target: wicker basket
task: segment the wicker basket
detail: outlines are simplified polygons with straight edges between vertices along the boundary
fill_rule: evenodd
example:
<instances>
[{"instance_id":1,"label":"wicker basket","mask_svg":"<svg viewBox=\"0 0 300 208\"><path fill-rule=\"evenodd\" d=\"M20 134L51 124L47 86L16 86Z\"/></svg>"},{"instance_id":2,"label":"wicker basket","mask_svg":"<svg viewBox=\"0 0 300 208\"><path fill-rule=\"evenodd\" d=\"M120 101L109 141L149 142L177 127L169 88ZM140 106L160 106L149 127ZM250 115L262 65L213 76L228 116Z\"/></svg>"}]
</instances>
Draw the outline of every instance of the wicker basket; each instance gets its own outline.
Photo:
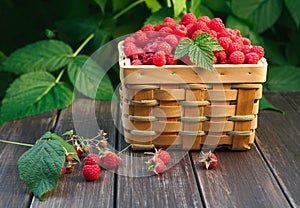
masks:
<instances>
[{"instance_id":1,"label":"wicker basket","mask_svg":"<svg viewBox=\"0 0 300 208\"><path fill-rule=\"evenodd\" d=\"M266 81L267 67L267 62L263 57L258 64L245 64L241 65L223 64L214 65L215 72L210 72L195 66L179 65L167 65L162 67L158 67L153 65L131 65L129 60L125 55L122 49L122 41L119 44L119 54L120 76L121 82L120 95L122 110L122 121L124 132L124 137L127 143L137 145L153 145L157 147L167 147L171 145L175 145L181 148L191 150L200 150L203 145L215 147L228 147L233 150L248 150L254 141L255 131L257 127L257 116L259 104L259 100L262 95L262 83Z\"/></svg>"}]
</instances>

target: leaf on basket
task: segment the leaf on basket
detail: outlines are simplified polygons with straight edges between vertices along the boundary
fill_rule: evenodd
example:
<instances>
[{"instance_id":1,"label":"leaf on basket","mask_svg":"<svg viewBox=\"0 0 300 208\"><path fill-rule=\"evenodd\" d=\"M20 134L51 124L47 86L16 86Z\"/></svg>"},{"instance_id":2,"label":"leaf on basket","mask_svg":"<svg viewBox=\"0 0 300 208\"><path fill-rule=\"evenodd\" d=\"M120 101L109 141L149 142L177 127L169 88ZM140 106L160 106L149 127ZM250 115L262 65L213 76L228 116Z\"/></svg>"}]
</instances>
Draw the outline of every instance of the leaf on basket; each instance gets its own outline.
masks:
<instances>
[{"instance_id":1,"label":"leaf on basket","mask_svg":"<svg viewBox=\"0 0 300 208\"><path fill-rule=\"evenodd\" d=\"M175 50L175 54L174 59L179 59L183 57L184 57L187 53L189 57L191 62L204 69L211 71L213 71L213 66L214 56L213 51L224 50L218 43L217 40L208 34L204 32L197 35L194 40L192 40L188 38L183 39L177 46Z\"/></svg>"}]
</instances>

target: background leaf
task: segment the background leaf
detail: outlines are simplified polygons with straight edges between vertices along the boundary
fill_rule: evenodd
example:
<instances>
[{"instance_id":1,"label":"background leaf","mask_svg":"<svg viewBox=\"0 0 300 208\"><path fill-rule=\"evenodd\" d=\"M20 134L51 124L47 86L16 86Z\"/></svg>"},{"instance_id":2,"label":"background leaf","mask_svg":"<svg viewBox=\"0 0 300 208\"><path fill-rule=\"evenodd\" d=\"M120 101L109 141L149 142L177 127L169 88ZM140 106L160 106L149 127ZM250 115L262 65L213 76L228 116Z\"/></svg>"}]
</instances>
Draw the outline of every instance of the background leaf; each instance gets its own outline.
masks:
<instances>
[{"instance_id":1,"label":"background leaf","mask_svg":"<svg viewBox=\"0 0 300 208\"><path fill-rule=\"evenodd\" d=\"M174 13L173 15L173 10L170 8L163 7L163 8L156 12L150 15L146 20L144 24L144 25L149 24L155 25L156 24L161 24L163 22L164 18L168 16L173 17Z\"/></svg>"},{"instance_id":2,"label":"background leaf","mask_svg":"<svg viewBox=\"0 0 300 208\"><path fill-rule=\"evenodd\" d=\"M59 141L53 140L42 140L36 144L28 150L19 158L18 162L18 166L19 174L21 179L34 194L37 198L41 199L42 195L47 192L53 189L56 185L58 181L62 167L64 163L65 159L64 151Z\"/></svg>"},{"instance_id":3,"label":"background leaf","mask_svg":"<svg viewBox=\"0 0 300 208\"><path fill-rule=\"evenodd\" d=\"M300 67L288 66L268 66L267 84L266 82L265 87L267 90L276 91L293 91L300 90Z\"/></svg>"},{"instance_id":4,"label":"background leaf","mask_svg":"<svg viewBox=\"0 0 300 208\"><path fill-rule=\"evenodd\" d=\"M285 113L280 109L271 104L266 98L267 97L263 96L262 97L259 101L259 110L271 110L279 112L283 114Z\"/></svg>"},{"instance_id":5,"label":"background leaf","mask_svg":"<svg viewBox=\"0 0 300 208\"><path fill-rule=\"evenodd\" d=\"M68 74L71 81L77 90L86 96L90 97L90 98L106 100L111 100L114 92L111 82L109 78L103 69L95 62L86 55L80 55L75 57L72 62L68 66ZM101 83L100 81L101 78Z\"/></svg>"},{"instance_id":6,"label":"background leaf","mask_svg":"<svg viewBox=\"0 0 300 208\"><path fill-rule=\"evenodd\" d=\"M156 0L146 0L145 2L148 8L152 10L151 11L152 13L157 11L161 9L162 7L158 1Z\"/></svg>"},{"instance_id":7,"label":"background leaf","mask_svg":"<svg viewBox=\"0 0 300 208\"><path fill-rule=\"evenodd\" d=\"M298 27L299 27L300 21L300 15L299 11L300 7L300 1L298 0L284 0L285 4L294 20L297 26Z\"/></svg>"},{"instance_id":8,"label":"background leaf","mask_svg":"<svg viewBox=\"0 0 300 208\"><path fill-rule=\"evenodd\" d=\"M178 17L181 13L182 12L186 9L186 0L172 0L174 12L174 17Z\"/></svg>"},{"instance_id":9,"label":"background leaf","mask_svg":"<svg viewBox=\"0 0 300 208\"><path fill-rule=\"evenodd\" d=\"M17 50L10 55L3 63L4 70L10 72L17 74L21 74L34 71L48 71L50 72L55 71L66 65L70 60L70 58L73 52L70 46L61 41L53 40L45 40L41 41L38 41Z\"/></svg>"},{"instance_id":10,"label":"background leaf","mask_svg":"<svg viewBox=\"0 0 300 208\"><path fill-rule=\"evenodd\" d=\"M108 0L94 0L96 3L100 8L102 13L104 14L105 12L105 8L107 1Z\"/></svg>"},{"instance_id":11,"label":"background leaf","mask_svg":"<svg viewBox=\"0 0 300 208\"><path fill-rule=\"evenodd\" d=\"M226 20L226 27L240 30L240 31L243 37L244 36L249 36L250 30L250 28L245 22L238 18L232 15L229 15Z\"/></svg>"},{"instance_id":12,"label":"background leaf","mask_svg":"<svg viewBox=\"0 0 300 208\"><path fill-rule=\"evenodd\" d=\"M2 102L2 106L0 110L0 125L6 121L18 118L40 114L46 112L53 110L65 108L71 104L73 100L73 95L72 91L69 86L65 83L61 82L56 82L55 77L49 73L42 71L38 71L25 74L21 76L12 83L6 92L6 94Z\"/></svg>"},{"instance_id":13,"label":"background leaf","mask_svg":"<svg viewBox=\"0 0 300 208\"><path fill-rule=\"evenodd\" d=\"M250 0L244 1L236 0L232 0L232 12L237 16L243 19L248 19L253 22L255 23L255 25L254 29L259 33L264 31L270 28L278 19L281 13L282 9L282 0L263 0L265 1L257 0Z\"/></svg>"},{"instance_id":14,"label":"background leaf","mask_svg":"<svg viewBox=\"0 0 300 208\"><path fill-rule=\"evenodd\" d=\"M209 8L202 4L199 4L199 7L198 5L194 5L193 12L192 12L196 17L207 16L211 18L215 17L214 16L214 15ZM196 2L198 1L196 0L195 0ZM196 4L198 3L193 3Z\"/></svg>"}]
</instances>

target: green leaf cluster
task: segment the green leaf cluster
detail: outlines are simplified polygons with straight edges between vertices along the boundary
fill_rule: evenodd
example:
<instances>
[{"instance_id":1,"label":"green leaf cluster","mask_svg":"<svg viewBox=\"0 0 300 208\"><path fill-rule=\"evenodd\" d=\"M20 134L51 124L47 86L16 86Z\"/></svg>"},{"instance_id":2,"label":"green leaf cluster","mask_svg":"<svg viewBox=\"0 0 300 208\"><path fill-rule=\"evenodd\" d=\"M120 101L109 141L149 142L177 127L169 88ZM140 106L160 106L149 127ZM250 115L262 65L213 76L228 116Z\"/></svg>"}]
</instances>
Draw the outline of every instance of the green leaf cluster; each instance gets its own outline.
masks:
<instances>
[{"instance_id":1,"label":"green leaf cluster","mask_svg":"<svg viewBox=\"0 0 300 208\"><path fill-rule=\"evenodd\" d=\"M53 189L57 185L60 175L63 166L65 161L65 153L73 153L73 158L80 162L76 152L71 144L67 143L63 138L54 133L46 132L35 144L20 157L18 161L18 165L19 175L21 179L26 185L33 193L38 199L42 199L42 196L47 192Z\"/></svg>"},{"instance_id":2,"label":"green leaf cluster","mask_svg":"<svg viewBox=\"0 0 300 208\"><path fill-rule=\"evenodd\" d=\"M213 38L208 34L204 32L197 35L194 40L187 38L180 41L177 47L176 47L174 59L179 59L183 57L187 54L191 62L204 69L211 71L213 71L213 64L214 58L213 51L223 50L223 48L218 44L217 40Z\"/></svg>"}]
</instances>

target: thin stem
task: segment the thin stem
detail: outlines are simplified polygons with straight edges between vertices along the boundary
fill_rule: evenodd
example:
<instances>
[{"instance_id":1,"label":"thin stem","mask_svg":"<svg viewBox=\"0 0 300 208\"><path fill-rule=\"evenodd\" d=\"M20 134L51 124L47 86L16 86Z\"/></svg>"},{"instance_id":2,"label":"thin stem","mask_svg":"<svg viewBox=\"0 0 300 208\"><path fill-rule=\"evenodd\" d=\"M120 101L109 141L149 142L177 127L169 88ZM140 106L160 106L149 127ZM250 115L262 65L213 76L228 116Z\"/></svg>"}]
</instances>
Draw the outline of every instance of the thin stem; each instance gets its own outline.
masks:
<instances>
[{"instance_id":1,"label":"thin stem","mask_svg":"<svg viewBox=\"0 0 300 208\"><path fill-rule=\"evenodd\" d=\"M123 149L119 152L118 153L117 155L119 155L126 151L126 150L132 146L132 144L129 145Z\"/></svg>"},{"instance_id":2,"label":"thin stem","mask_svg":"<svg viewBox=\"0 0 300 208\"><path fill-rule=\"evenodd\" d=\"M0 142L4 143L17 145L30 147L35 146L33 144L29 144L16 142L9 141L5 140L1 140L0 138Z\"/></svg>"},{"instance_id":3,"label":"thin stem","mask_svg":"<svg viewBox=\"0 0 300 208\"><path fill-rule=\"evenodd\" d=\"M145 2L145 0L139 0L135 2L130 5L124 9L120 11L120 12L113 16L114 21L115 20L117 19L124 14L134 7L141 3Z\"/></svg>"},{"instance_id":4,"label":"thin stem","mask_svg":"<svg viewBox=\"0 0 300 208\"><path fill-rule=\"evenodd\" d=\"M95 35L93 32L92 34L87 37L87 38L79 47L73 54L73 57L76 57L79 53L86 45Z\"/></svg>"},{"instance_id":5,"label":"thin stem","mask_svg":"<svg viewBox=\"0 0 300 208\"><path fill-rule=\"evenodd\" d=\"M58 83L62 76L65 70L65 68L61 70L58 76L55 81L55 83Z\"/></svg>"}]
</instances>

